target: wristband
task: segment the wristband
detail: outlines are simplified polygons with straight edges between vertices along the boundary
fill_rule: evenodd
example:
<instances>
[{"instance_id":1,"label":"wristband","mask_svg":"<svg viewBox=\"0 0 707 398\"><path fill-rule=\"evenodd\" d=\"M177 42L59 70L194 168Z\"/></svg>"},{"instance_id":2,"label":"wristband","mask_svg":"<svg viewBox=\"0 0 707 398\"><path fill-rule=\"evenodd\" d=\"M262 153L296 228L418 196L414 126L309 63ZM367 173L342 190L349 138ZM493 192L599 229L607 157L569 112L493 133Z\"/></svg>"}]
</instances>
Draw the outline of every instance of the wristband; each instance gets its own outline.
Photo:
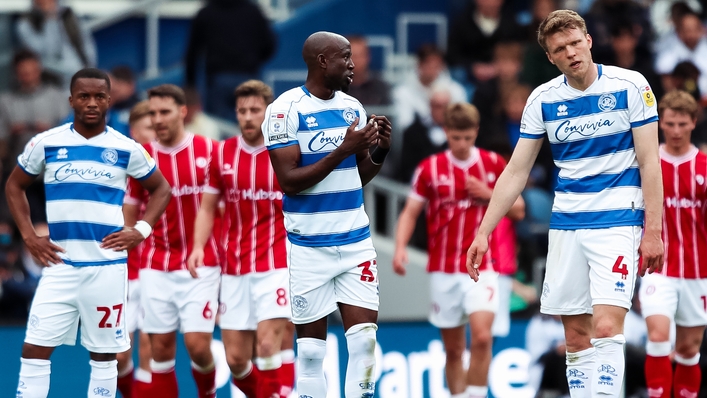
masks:
<instances>
[{"instance_id":1,"label":"wristband","mask_svg":"<svg viewBox=\"0 0 707 398\"><path fill-rule=\"evenodd\" d=\"M385 149L378 146L376 146L376 147L369 155L372 163L377 166L382 165L389 151L389 148L385 148Z\"/></svg>"},{"instance_id":2,"label":"wristband","mask_svg":"<svg viewBox=\"0 0 707 398\"><path fill-rule=\"evenodd\" d=\"M152 227L146 221L142 220L141 220L137 222L133 228L137 230L142 235L144 239L148 238L152 231Z\"/></svg>"}]
</instances>

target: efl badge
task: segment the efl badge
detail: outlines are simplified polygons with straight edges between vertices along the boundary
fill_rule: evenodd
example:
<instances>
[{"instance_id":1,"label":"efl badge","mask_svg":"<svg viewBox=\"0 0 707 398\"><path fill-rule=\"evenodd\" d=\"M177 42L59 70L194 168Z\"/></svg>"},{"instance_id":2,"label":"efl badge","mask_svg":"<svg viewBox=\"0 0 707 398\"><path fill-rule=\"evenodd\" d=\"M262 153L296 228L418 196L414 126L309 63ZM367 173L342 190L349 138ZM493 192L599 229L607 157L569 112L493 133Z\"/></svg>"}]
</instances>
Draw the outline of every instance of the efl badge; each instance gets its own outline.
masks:
<instances>
[{"instance_id":1,"label":"efl badge","mask_svg":"<svg viewBox=\"0 0 707 398\"><path fill-rule=\"evenodd\" d=\"M275 141L285 139L288 137L285 131L285 113L280 113L276 112L271 114L269 122L269 130L268 135L270 141Z\"/></svg>"},{"instance_id":2,"label":"efl badge","mask_svg":"<svg viewBox=\"0 0 707 398\"><path fill-rule=\"evenodd\" d=\"M655 105L655 97L650 87L649 85L645 86L642 92L642 96L646 106L651 107Z\"/></svg>"}]
</instances>

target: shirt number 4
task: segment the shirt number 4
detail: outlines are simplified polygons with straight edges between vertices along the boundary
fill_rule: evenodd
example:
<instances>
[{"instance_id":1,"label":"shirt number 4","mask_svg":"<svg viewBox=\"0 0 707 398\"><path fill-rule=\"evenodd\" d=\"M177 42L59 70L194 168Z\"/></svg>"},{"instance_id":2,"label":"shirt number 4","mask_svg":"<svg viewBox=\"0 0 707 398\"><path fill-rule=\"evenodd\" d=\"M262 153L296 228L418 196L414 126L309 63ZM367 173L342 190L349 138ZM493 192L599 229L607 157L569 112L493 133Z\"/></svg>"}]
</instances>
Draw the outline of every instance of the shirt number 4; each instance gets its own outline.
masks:
<instances>
[{"instance_id":1,"label":"shirt number 4","mask_svg":"<svg viewBox=\"0 0 707 398\"><path fill-rule=\"evenodd\" d=\"M612 271L613 273L617 273L621 274L621 278L625 280L626 279L629 272L628 269L627 265L623 263L624 257L625 256L619 256L613 266Z\"/></svg>"}]
</instances>

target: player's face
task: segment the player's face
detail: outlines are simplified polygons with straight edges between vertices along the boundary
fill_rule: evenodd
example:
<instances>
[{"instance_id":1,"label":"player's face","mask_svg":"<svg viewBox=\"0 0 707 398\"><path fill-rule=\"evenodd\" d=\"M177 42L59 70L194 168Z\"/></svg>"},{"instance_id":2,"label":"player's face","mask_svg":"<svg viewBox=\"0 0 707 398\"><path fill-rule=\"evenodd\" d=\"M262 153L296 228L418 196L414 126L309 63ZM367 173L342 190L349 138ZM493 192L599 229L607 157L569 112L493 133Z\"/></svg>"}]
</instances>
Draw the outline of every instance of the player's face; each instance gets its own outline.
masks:
<instances>
[{"instance_id":1,"label":"player's face","mask_svg":"<svg viewBox=\"0 0 707 398\"><path fill-rule=\"evenodd\" d=\"M69 101L74 111L74 115L75 123L80 123L89 128L97 126L105 123L106 114L110 104L109 88L105 80L94 78L80 78L75 81Z\"/></svg>"},{"instance_id":2,"label":"player's face","mask_svg":"<svg viewBox=\"0 0 707 398\"><path fill-rule=\"evenodd\" d=\"M162 142L172 142L180 133L184 127L184 120L186 113L186 106L178 105L172 97L162 97L154 96L149 99L150 118L158 140Z\"/></svg>"},{"instance_id":3,"label":"player's face","mask_svg":"<svg viewBox=\"0 0 707 398\"><path fill-rule=\"evenodd\" d=\"M455 158L462 160L466 160L469 158L471 149L474 145L478 132L478 127L461 130L455 129L445 129L449 148Z\"/></svg>"},{"instance_id":4,"label":"player's face","mask_svg":"<svg viewBox=\"0 0 707 398\"><path fill-rule=\"evenodd\" d=\"M338 48L328 59L326 74L326 85L329 90L348 92L350 86L353 81L354 73L354 64L351 57L352 55L351 47L348 40L342 38L338 44Z\"/></svg>"},{"instance_id":5,"label":"player's face","mask_svg":"<svg viewBox=\"0 0 707 398\"><path fill-rule=\"evenodd\" d=\"M671 109L665 109L662 113L659 124L664 136L666 145L676 152L681 152L689 148L690 144L691 131L694 130L696 121L688 114L680 112L677 112Z\"/></svg>"},{"instance_id":6,"label":"player's face","mask_svg":"<svg viewBox=\"0 0 707 398\"><path fill-rule=\"evenodd\" d=\"M570 79L582 81L592 65L591 56L592 38L587 34L583 34L581 30L576 29L569 29L555 33L546 38L546 44L548 49L547 56L551 63L557 66L560 71Z\"/></svg>"},{"instance_id":7,"label":"player's face","mask_svg":"<svg viewBox=\"0 0 707 398\"><path fill-rule=\"evenodd\" d=\"M143 144L151 142L156 139L156 134L154 129L152 126L151 116L147 115L137 120L130 125L130 133L131 137L138 143Z\"/></svg>"},{"instance_id":8,"label":"player's face","mask_svg":"<svg viewBox=\"0 0 707 398\"><path fill-rule=\"evenodd\" d=\"M254 146L262 144L263 140L261 126L264 120L266 107L265 100L259 96L249 96L245 97L239 97L236 102L236 114L243 138L248 144Z\"/></svg>"}]
</instances>

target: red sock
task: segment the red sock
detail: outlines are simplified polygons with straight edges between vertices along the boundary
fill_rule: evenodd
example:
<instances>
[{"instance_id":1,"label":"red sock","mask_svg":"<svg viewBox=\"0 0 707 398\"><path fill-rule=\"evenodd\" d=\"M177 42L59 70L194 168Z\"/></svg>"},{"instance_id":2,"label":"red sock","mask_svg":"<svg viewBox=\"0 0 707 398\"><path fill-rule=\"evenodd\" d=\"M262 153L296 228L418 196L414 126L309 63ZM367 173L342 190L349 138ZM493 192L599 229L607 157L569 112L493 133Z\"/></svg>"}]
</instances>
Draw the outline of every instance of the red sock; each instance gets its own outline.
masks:
<instances>
[{"instance_id":1,"label":"red sock","mask_svg":"<svg viewBox=\"0 0 707 398\"><path fill-rule=\"evenodd\" d=\"M260 380L260 371L254 366L252 366L250 373L241 379L232 378L232 381L237 388L245 394L247 398L257 398L257 394L258 384Z\"/></svg>"},{"instance_id":2,"label":"red sock","mask_svg":"<svg viewBox=\"0 0 707 398\"><path fill-rule=\"evenodd\" d=\"M194 364L192 364L192 374L197 386L198 394L198 398L215 398L216 394L216 386L215 377L216 373L215 366L210 370L204 373L194 368Z\"/></svg>"},{"instance_id":3,"label":"red sock","mask_svg":"<svg viewBox=\"0 0 707 398\"><path fill-rule=\"evenodd\" d=\"M133 385L132 396L134 398L151 398L151 381L152 375L149 371L139 368L135 372Z\"/></svg>"},{"instance_id":4,"label":"red sock","mask_svg":"<svg viewBox=\"0 0 707 398\"><path fill-rule=\"evenodd\" d=\"M701 369L699 365L699 354L696 358L684 359L676 355L676 366L674 380L674 388L673 393L675 398L696 398L699 392L701 383ZM689 362L686 364L680 362L682 362Z\"/></svg>"},{"instance_id":5,"label":"red sock","mask_svg":"<svg viewBox=\"0 0 707 398\"><path fill-rule=\"evenodd\" d=\"M256 398L279 398L280 396L281 384L279 376L280 368L268 370L259 370L260 374L260 380L258 384L258 388Z\"/></svg>"},{"instance_id":6,"label":"red sock","mask_svg":"<svg viewBox=\"0 0 707 398\"><path fill-rule=\"evenodd\" d=\"M118 377L117 382L117 387L123 398L133 398L134 381L133 372L131 371L122 376Z\"/></svg>"},{"instance_id":7,"label":"red sock","mask_svg":"<svg viewBox=\"0 0 707 398\"><path fill-rule=\"evenodd\" d=\"M288 362L290 363L283 362L279 370L279 376L281 387L280 394L280 398L287 398L290 394L294 388L295 378L295 366L294 362Z\"/></svg>"},{"instance_id":8,"label":"red sock","mask_svg":"<svg viewBox=\"0 0 707 398\"><path fill-rule=\"evenodd\" d=\"M644 367L648 392L648 396L651 398L671 398L672 376L672 365L668 356L659 356L655 357L647 354Z\"/></svg>"},{"instance_id":9,"label":"red sock","mask_svg":"<svg viewBox=\"0 0 707 398\"><path fill-rule=\"evenodd\" d=\"M152 381L150 389L150 396L154 398L177 398L179 394L178 391L178 386L174 366L165 371L156 371L153 362Z\"/></svg>"}]
</instances>

